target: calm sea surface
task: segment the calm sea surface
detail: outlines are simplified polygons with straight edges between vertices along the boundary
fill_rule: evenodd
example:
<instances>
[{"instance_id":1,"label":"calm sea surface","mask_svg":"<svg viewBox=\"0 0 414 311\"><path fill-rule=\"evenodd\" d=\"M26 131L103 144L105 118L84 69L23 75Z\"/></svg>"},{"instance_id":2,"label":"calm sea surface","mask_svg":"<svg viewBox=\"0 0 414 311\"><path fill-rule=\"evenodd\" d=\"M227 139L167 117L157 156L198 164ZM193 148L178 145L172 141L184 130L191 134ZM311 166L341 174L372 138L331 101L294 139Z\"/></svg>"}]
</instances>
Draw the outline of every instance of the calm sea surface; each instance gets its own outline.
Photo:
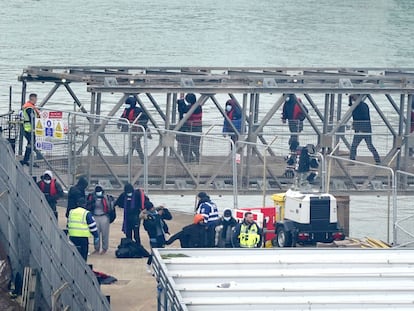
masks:
<instances>
[{"instance_id":1,"label":"calm sea surface","mask_svg":"<svg viewBox=\"0 0 414 311\"><path fill-rule=\"evenodd\" d=\"M414 0L349 0L345 1L323 0L316 1L293 0L289 1L269 0L250 1L244 0L225 1L221 0L170 1L80 0L65 1L61 0L0 0L0 114L7 111L9 86L13 86L13 108L18 109L21 85L17 81L17 77L27 65L63 65L188 66L273 66L414 67ZM384 239L384 197L373 207L371 199L356 198L351 210L351 235L370 235ZM156 197L171 207L191 210L193 198L174 199ZM244 197L239 200L239 206L261 206L262 198ZM50 90L50 86L37 85L29 85L29 92L38 92L40 99ZM55 101L72 106L73 102L58 94ZM232 204L222 198L217 198L223 205ZM380 223L371 223L373 219L381 219Z\"/></svg>"}]
</instances>

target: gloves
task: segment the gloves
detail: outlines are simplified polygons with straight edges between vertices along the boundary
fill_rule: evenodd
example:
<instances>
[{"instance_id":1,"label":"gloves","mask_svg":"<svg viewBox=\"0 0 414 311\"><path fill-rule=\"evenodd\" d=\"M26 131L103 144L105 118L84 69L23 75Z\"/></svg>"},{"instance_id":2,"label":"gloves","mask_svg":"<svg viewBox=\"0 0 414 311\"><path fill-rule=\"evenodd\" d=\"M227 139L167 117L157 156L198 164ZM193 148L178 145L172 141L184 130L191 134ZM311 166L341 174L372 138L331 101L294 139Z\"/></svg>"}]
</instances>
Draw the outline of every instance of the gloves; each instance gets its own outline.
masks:
<instances>
[{"instance_id":1,"label":"gloves","mask_svg":"<svg viewBox=\"0 0 414 311\"><path fill-rule=\"evenodd\" d=\"M98 244L99 242L99 237L95 237L97 238L94 238L94 245Z\"/></svg>"}]
</instances>

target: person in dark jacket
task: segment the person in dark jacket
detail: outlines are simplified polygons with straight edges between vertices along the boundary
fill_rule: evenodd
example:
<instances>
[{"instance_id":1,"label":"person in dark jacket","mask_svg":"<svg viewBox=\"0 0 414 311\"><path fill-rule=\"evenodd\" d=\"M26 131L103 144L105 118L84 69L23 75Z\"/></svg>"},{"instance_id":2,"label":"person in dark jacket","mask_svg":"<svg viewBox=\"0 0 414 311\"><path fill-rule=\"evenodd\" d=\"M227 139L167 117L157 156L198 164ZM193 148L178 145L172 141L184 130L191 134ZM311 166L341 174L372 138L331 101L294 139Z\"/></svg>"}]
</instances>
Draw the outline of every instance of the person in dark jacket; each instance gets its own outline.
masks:
<instances>
[{"instance_id":1,"label":"person in dark jacket","mask_svg":"<svg viewBox=\"0 0 414 311\"><path fill-rule=\"evenodd\" d=\"M184 227L181 231L170 237L166 243L168 245L172 244L175 240L179 239L182 248L201 248L214 247L214 242L212 245L211 241L214 241L214 228L208 226L205 222L204 216L200 214L196 214L194 217L193 224ZM211 240L211 235L213 237Z\"/></svg>"},{"instance_id":2,"label":"person in dark jacket","mask_svg":"<svg viewBox=\"0 0 414 311\"><path fill-rule=\"evenodd\" d=\"M200 154L200 144L202 128L202 107L198 106L194 111L188 118L179 130L182 132L201 133L197 136L183 135L178 135L177 138L185 162L199 162ZM185 117L184 116L196 103L196 96L192 93L188 93L184 99L180 99L177 101L180 120Z\"/></svg>"},{"instance_id":3,"label":"person in dark jacket","mask_svg":"<svg viewBox=\"0 0 414 311\"><path fill-rule=\"evenodd\" d=\"M140 220L139 216L141 212L148 206L152 204L149 199L144 193L143 189L134 189L132 185L128 183L124 187L124 192L120 194L120 195L115 202L114 206L117 206L124 209L124 213L123 220L122 230L125 234L127 238L132 239L132 235L134 235L134 239L137 244L141 244L140 236L139 232L140 226Z\"/></svg>"},{"instance_id":4,"label":"person in dark jacket","mask_svg":"<svg viewBox=\"0 0 414 311\"><path fill-rule=\"evenodd\" d=\"M220 248L231 248L233 247L232 242L232 238L234 230L237 225L238 224L236 219L232 216L232 212L231 209L225 209L223 213L223 215L219 220L217 225L215 229L216 231L216 246Z\"/></svg>"},{"instance_id":5,"label":"person in dark jacket","mask_svg":"<svg viewBox=\"0 0 414 311\"><path fill-rule=\"evenodd\" d=\"M86 200L86 195L85 191L88 185L88 183L87 179L83 176L81 176L78 181L76 185L72 186L69 190L68 195L67 210L65 215L67 219L69 215L70 210L77 207L76 205L80 198L83 198L85 202Z\"/></svg>"},{"instance_id":6,"label":"person in dark jacket","mask_svg":"<svg viewBox=\"0 0 414 311\"><path fill-rule=\"evenodd\" d=\"M37 183L40 189L44 195L56 218L57 220L58 216L57 209L56 210L57 204L57 200L63 197L64 193L63 192L62 186L53 178L53 174L50 170L46 170L41 177L41 180Z\"/></svg>"},{"instance_id":7,"label":"person in dark jacket","mask_svg":"<svg viewBox=\"0 0 414 311\"><path fill-rule=\"evenodd\" d=\"M233 142L234 142L235 144L239 137L239 135L242 129L242 113L240 108L237 102L233 99L229 99L226 103L225 108L226 115L228 118L224 118L223 130L223 134L230 133L230 136ZM231 122L231 124L228 120L229 119ZM232 123L233 127L231 126Z\"/></svg>"},{"instance_id":8,"label":"person in dark jacket","mask_svg":"<svg viewBox=\"0 0 414 311\"><path fill-rule=\"evenodd\" d=\"M302 105L302 106L298 103L302 103L300 99L294 94L287 94L283 108L282 115L282 122L284 123L288 122L289 130L291 134L289 141L289 145L291 152L296 151L297 147L299 146L299 142L298 135L303 129L303 120L305 119L305 115L301 107L307 108Z\"/></svg>"},{"instance_id":9,"label":"person in dark jacket","mask_svg":"<svg viewBox=\"0 0 414 311\"><path fill-rule=\"evenodd\" d=\"M351 94L349 97L349 106L357 105L352 112L353 122L353 128L356 134L353 138L352 145L351 143L350 158L351 160L355 160L357 152L357 148L363 139L366 143L369 150L372 154L374 158L376 164L380 164L381 161L378 153L372 142L371 132L372 132L370 116L369 107L365 102L361 101L358 102L358 100L361 96L358 94Z\"/></svg>"},{"instance_id":10,"label":"person in dark jacket","mask_svg":"<svg viewBox=\"0 0 414 311\"><path fill-rule=\"evenodd\" d=\"M142 218L144 227L148 234L151 248L164 248L165 244L166 244L165 235L168 231L168 227L166 224L165 220L172 220L172 215L168 210L162 206L155 208L152 203L147 205L145 210L141 213L140 218ZM149 255L147 262L147 271L151 273L152 255Z\"/></svg>"},{"instance_id":11,"label":"person in dark jacket","mask_svg":"<svg viewBox=\"0 0 414 311\"><path fill-rule=\"evenodd\" d=\"M207 223L207 225L212 226L210 227L215 227L219 218L219 214L217 206L210 198L208 194L205 192L199 192L197 195L198 201L197 206L195 212L204 216Z\"/></svg>"},{"instance_id":12,"label":"person in dark jacket","mask_svg":"<svg viewBox=\"0 0 414 311\"><path fill-rule=\"evenodd\" d=\"M144 229L147 231L149 237L150 243L151 248L160 248L164 247L166 241L165 239L165 235L169 230L165 220L171 220L172 216L168 209L162 206L158 207L154 207L152 203L147 205L146 209L142 212L140 216L143 220Z\"/></svg>"},{"instance_id":13,"label":"person in dark jacket","mask_svg":"<svg viewBox=\"0 0 414 311\"><path fill-rule=\"evenodd\" d=\"M122 132L129 132L128 124L123 123L121 119L128 119L129 123L133 125L131 128L132 150L136 150L142 163L144 163L144 154L141 143L141 139L143 135L143 131L142 126L148 132L148 117L144 110L136 106L137 102L136 98L133 96L129 96L125 102L125 108L121 116L120 122L118 125ZM150 134L147 138L151 138Z\"/></svg>"}]
</instances>

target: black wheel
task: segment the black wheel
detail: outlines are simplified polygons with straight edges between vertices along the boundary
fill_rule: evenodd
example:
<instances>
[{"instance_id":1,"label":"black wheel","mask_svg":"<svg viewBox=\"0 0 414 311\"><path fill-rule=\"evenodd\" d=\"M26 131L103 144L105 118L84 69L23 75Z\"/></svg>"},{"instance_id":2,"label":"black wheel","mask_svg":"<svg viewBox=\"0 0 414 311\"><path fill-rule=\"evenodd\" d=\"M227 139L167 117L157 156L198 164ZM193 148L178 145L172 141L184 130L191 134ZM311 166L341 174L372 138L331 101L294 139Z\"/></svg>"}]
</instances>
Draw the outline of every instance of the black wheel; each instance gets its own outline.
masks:
<instances>
[{"instance_id":1,"label":"black wheel","mask_svg":"<svg viewBox=\"0 0 414 311\"><path fill-rule=\"evenodd\" d=\"M290 231L285 230L285 228L286 227L282 226L278 228L276 233L277 235L276 240L278 248L279 247L291 247L292 245L292 236Z\"/></svg>"}]
</instances>

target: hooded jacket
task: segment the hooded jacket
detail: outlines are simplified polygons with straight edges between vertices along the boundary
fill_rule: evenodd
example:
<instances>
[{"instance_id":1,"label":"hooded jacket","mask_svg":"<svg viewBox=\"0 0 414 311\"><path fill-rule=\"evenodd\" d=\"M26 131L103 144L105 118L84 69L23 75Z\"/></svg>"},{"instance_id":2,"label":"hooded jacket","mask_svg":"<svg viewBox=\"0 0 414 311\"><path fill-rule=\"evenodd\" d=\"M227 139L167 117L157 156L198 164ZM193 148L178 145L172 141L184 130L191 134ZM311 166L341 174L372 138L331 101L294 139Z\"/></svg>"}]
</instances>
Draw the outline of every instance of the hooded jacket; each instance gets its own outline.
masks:
<instances>
[{"instance_id":1,"label":"hooded jacket","mask_svg":"<svg viewBox=\"0 0 414 311\"><path fill-rule=\"evenodd\" d=\"M186 226L179 232L172 236L166 243L168 245L172 244L175 240L179 239L182 248L199 248L214 247L214 229L206 224L202 223L193 224Z\"/></svg>"},{"instance_id":2,"label":"hooded jacket","mask_svg":"<svg viewBox=\"0 0 414 311\"><path fill-rule=\"evenodd\" d=\"M233 125L237 130L239 133L241 130L242 126L241 121L242 123L242 114L240 109L237 103L233 99L229 99L226 103L226 106L231 105L232 109L229 111L226 110L226 116L231 120ZM231 126L229 121L225 118L224 117L223 132L223 133L232 132L234 132L234 130Z\"/></svg>"},{"instance_id":3,"label":"hooded jacket","mask_svg":"<svg viewBox=\"0 0 414 311\"><path fill-rule=\"evenodd\" d=\"M67 206L66 217L68 217L71 209L76 208L78 203L82 197L85 202L86 200L86 195L85 191L87 186L88 186L88 182L84 176L80 177L76 185L72 186L69 191L68 194L68 202Z\"/></svg>"}]
</instances>

